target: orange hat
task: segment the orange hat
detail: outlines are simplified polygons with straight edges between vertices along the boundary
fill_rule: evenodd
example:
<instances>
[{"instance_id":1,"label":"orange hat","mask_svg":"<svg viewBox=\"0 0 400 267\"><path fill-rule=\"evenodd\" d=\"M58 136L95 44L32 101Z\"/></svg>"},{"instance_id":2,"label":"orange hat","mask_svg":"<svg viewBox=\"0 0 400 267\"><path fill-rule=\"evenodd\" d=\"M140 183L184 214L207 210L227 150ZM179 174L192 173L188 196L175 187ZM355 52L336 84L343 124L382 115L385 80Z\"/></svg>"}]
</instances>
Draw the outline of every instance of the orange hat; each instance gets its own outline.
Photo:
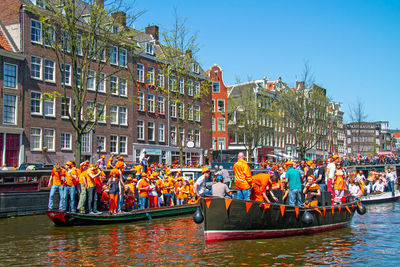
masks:
<instances>
[{"instance_id":1,"label":"orange hat","mask_svg":"<svg viewBox=\"0 0 400 267\"><path fill-rule=\"evenodd\" d=\"M206 167L202 169L202 174L207 173L205 172L210 172L210 170Z\"/></svg>"},{"instance_id":2,"label":"orange hat","mask_svg":"<svg viewBox=\"0 0 400 267\"><path fill-rule=\"evenodd\" d=\"M305 163L309 166L312 166L313 162L314 161L310 160Z\"/></svg>"},{"instance_id":3,"label":"orange hat","mask_svg":"<svg viewBox=\"0 0 400 267\"><path fill-rule=\"evenodd\" d=\"M332 159L336 159L340 157L336 154L332 156Z\"/></svg>"},{"instance_id":4,"label":"orange hat","mask_svg":"<svg viewBox=\"0 0 400 267\"><path fill-rule=\"evenodd\" d=\"M312 175L307 176L310 177L314 180L315 180L315 176L311 174Z\"/></svg>"},{"instance_id":5,"label":"orange hat","mask_svg":"<svg viewBox=\"0 0 400 267\"><path fill-rule=\"evenodd\" d=\"M103 155L100 157L104 159L105 157L105 155Z\"/></svg>"},{"instance_id":6,"label":"orange hat","mask_svg":"<svg viewBox=\"0 0 400 267\"><path fill-rule=\"evenodd\" d=\"M115 168L111 170L109 176L113 176L111 175L116 174L116 176L119 176L120 175L120 171L117 169Z\"/></svg>"},{"instance_id":7,"label":"orange hat","mask_svg":"<svg viewBox=\"0 0 400 267\"><path fill-rule=\"evenodd\" d=\"M124 167L124 163L120 161L119 161L115 164L115 168L120 169L122 169Z\"/></svg>"},{"instance_id":8,"label":"orange hat","mask_svg":"<svg viewBox=\"0 0 400 267\"><path fill-rule=\"evenodd\" d=\"M191 180L190 179L189 184L194 184L194 180Z\"/></svg>"},{"instance_id":9,"label":"orange hat","mask_svg":"<svg viewBox=\"0 0 400 267\"><path fill-rule=\"evenodd\" d=\"M292 161L288 161L284 164L287 165L293 165L293 162Z\"/></svg>"},{"instance_id":10,"label":"orange hat","mask_svg":"<svg viewBox=\"0 0 400 267\"><path fill-rule=\"evenodd\" d=\"M67 161L66 164L67 165L71 167L73 166L73 163L71 161Z\"/></svg>"},{"instance_id":11,"label":"orange hat","mask_svg":"<svg viewBox=\"0 0 400 267\"><path fill-rule=\"evenodd\" d=\"M84 166L89 166L90 165L89 161L86 161L82 163L81 164L82 168Z\"/></svg>"},{"instance_id":12,"label":"orange hat","mask_svg":"<svg viewBox=\"0 0 400 267\"><path fill-rule=\"evenodd\" d=\"M132 180L133 182L137 182L138 181L137 178L133 178Z\"/></svg>"},{"instance_id":13,"label":"orange hat","mask_svg":"<svg viewBox=\"0 0 400 267\"><path fill-rule=\"evenodd\" d=\"M144 172L142 172L141 175L142 177L146 177L148 175Z\"/></svg>"}]
</instances>

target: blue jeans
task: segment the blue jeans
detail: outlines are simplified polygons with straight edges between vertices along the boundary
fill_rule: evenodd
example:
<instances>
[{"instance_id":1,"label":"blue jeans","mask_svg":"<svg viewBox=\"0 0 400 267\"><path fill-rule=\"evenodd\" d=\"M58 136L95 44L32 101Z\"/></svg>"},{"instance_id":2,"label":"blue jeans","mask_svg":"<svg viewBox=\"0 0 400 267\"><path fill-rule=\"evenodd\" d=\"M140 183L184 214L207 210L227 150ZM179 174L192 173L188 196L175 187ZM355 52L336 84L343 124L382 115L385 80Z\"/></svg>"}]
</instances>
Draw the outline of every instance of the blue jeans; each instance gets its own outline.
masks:
<instances>
[{"instance_id":1,"label":"blue jeans","mask_svg":"<svg viewBox=\"0 0 400 267\"><path fill-rule=\"evenodd\" d=\"M321 193L322 191L326 191L326 184L318 184L320 188Z\"/></svg>"},{"instance_id":2,"label":"blue jeans","mask_svg":"<svg viewBox=\"0 0 400 267\"><path fill-rule=\"evenodd\" d=\"M148 208L148 197L140 197L139 195L139 210L145 209Z\"/></svg>"},{"instance_id":3,"label":"blue jeans","mask_svg":"<svg viewBox=\"0 0 400 267\"><path fill-rule=\"evenodd\" d=\"M57 190L59 191L59 208L60 210L64 210L64 188L63 186L53 185L52 184L50 191L48 207L50 209L54 208L53 207L53 198Z\"/></svg>"},{"instance_id":4,"label":"blue jeans","mask_svg":"<svg viewBox=\"0 0 400 267\"><path fill-rule=\"evenodd\" d=\"M301 196L301 189L294 189L289 191L289 205L291 206L295 206L295 202L297 207L302 205Z\"/></svg>"},{"instance_id":5,"label":"blue jeans","mask_svg":"<svg viewBox=\"0 0 400 267\"><path fill-rule=\"evenodd\" d=\"M184 199L181 199L177 198L177 205L183 205L184 203Z\"/></svg>"},{"instance_id":6,"label":"blue jeans","mask_svg":"<svg viewBox=\"0 0 400 267\"><path fill-rule=\"evenodd\" d=\"M203 197L207 195L208 196L212 195L212 191L207 189L205 189L203 193L202 193L199 195Z\"/></svg>"},{"instance_id":7,"label":"blue jeans","mask_svg":"<svg viewBox=\"0 0 400 267\"><path fill-rule=\"evenodd\" d=\"M124 203L124 196L123 194L119 194L118 200L117 211L120 212Z\"/></svg>"},{"instance_id":8,"label":"blue jeans","mask_svg":"<svg viewBox=\"0 0 400 267\"><path fill-rule=\"evenodd\" d=\"M74 212L76 212L75 201L75 186L69 186L65 185L64 188L64 209L68 208L67 207L68 195L69 193L70 199L70 210Z\"/></svg>"},{"instance_id":9,"label":"blue jeans","mask_svg":"<svg viewBox=\"0 0 400 267\"><path fill-rule=\"evenodd\" d=\"M237 190L237 199L250 200L250 196L251 188L247 189L241 190Z\"/></svg>"},{"instance_id":10,"label":"blue jeans","mask_svg":"<svg viewBox=\"0 0 400 267\"><path fill-rule=\"evenodd\" d=\"M158 193L158 207L161 207L163 203L161 200L161 198L162 194L160 193Z\"/></svg>"},{"instance_id":11,"label":"blue jeans","mask_svg":"<svg viewBox=\"0 0 400 267\"><path fill-rule=\"evenodd\" d=\"M88 202L89 212L97 212L97 194L96 187L89 187L88 190Z\"/></svg>"},{"instance_id":12,"label":"blue jeans","mask_svg":"<svg viewBox=\"0 0 400 267\"><path fill-rule=\"evenodd\" d=\"M392 196L396 195L395 194L394 181L392 182L391 180L388 184L388 188L391 193L392 191Z\"/></svg>"}]
</instances>

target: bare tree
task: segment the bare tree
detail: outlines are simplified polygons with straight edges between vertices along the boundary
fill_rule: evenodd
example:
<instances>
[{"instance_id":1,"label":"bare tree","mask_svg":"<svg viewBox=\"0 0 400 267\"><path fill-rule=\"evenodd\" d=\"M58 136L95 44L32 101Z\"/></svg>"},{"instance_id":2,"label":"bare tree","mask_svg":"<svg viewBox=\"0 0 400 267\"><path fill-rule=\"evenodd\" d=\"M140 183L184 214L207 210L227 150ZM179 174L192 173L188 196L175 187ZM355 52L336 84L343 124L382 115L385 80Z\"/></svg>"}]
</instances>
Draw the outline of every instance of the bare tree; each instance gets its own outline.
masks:
<instances>
[{"instance_id":1,"label":"bare tree","mask_svg":"<svg viewBox=\"0 0 400 267\"><path fill-rule=\"evenodd\" d=\"M358 149L357 152L360 153L364 152L361 144L362 128L362 124L367 121L368 116L365 111L364 102L359 98L357 98L357 100L355 104L349 106L349 115L350 121L356 125L356 132L357 145ZM352 131L352 135L354 135L354 131Z\"/></svg>"}]
</instances>

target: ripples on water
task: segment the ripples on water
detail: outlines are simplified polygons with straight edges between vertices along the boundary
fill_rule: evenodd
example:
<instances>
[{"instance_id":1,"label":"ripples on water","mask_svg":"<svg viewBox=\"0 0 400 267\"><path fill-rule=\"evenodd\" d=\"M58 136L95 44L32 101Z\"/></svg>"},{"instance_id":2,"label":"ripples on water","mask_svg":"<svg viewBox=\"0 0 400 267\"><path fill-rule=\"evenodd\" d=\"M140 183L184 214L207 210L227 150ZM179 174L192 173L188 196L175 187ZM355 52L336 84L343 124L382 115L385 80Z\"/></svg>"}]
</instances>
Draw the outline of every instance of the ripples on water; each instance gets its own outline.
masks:
<instances>
[{"instance_id":1,"label":"ripples on water","mask_svg":"<svg viewBox=\"0 0 400 267\"><path fill-rule=\"evenodd\" d=\"M0 220L0 265L105 265L124 266L128 265L143 266L215 265L318 265L396 265L400 264L398 237L400 233L400 203L370 206L368 213L362 217L356 214L350 227L339 230L307 236L259 240L230 241L205 244L202 231L202 225L197 225L192 222L191 216L159 219L143 222L119 225L57 228L44 216L19 217Z\"/></svg>"}]
</instances>

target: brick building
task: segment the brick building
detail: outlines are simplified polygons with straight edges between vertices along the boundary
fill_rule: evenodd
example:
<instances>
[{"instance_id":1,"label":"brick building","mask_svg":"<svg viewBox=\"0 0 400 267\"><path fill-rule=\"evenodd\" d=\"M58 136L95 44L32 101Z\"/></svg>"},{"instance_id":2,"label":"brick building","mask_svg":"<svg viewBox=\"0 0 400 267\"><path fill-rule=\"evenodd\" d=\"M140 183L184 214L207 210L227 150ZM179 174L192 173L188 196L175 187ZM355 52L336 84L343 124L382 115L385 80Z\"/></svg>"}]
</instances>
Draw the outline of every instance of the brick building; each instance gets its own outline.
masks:
<instances>
[{"instance_id":1,"label":"brick building","mask_svg":"<svg viewBox=\"0 0 400 267\"><path fill-rule=\"evenodd\" d=\"M194 60L192 70L184 77L179 77L179 93L190 115L184 128L177 129L177 107L169 101L168 95L161 92L160 87L171 88L170 79L164 75L159 63L158 55L161 51L157 26L148 26L145 32L129 29L133 32L130 42L135 42L138 48L133 54L122 45L110 47L103 55L109 59L102 70L108 78L99 84L97 94L100 101L110 95L104 107L103 119L99 120L93 130L83 136L81 142L83 159L96 160L101 154L116 154L123 155L127 161L136 161L145 148L151 157L150 161L170 163L177 156L176 135L180 134L184 142L184 160L194 162L203 162L204 151L211 149L211 133L205 130L211 128L211 116L205 112L204 103L211 102L211 94L201 100L194 93L201 82L208 80L206 74ZM0 3L0 16L16 45L27 58L22 63L27 71L20 76L24 86L24 112L23 137L20 145L25 147L25 158L19 161L53 163L74 159L74 132L67 113L71 113L73 94L67 90L67 98L59 97L53 99L46 97L47 93L57 92L63 93L61 82L71 82L71 74L65 65L64 74L56 67L57 61L52 49L46 43L43 26L38 19L27 7L32 5L36 8L46 8L44 1L12 0ZM93 100L95 88L88 95L87 108L92 108L99 112L101 104ZM125 27L125 15L119 11L118 15L120 27ZM194 144L188 148L188 142L192 140ZM88 5L79 0L80 5Z\"/></svg>"}]
</instances>

